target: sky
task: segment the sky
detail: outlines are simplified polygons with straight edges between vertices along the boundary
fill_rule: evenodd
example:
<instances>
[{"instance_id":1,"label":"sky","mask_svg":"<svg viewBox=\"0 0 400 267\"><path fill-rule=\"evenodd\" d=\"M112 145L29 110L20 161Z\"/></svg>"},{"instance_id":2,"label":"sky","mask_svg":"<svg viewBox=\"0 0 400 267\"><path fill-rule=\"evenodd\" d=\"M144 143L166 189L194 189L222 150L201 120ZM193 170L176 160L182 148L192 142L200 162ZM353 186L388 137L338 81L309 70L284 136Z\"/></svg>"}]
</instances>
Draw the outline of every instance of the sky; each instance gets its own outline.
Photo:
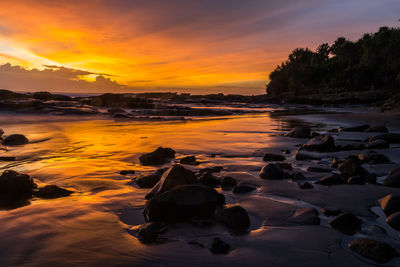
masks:
<instances>
[{"instance_id":1,"label":"sky","mask_svg":"<svg viewBox=\"0 0 400 267\"><path fill-rule=\"evenodd\" d=\"M77 92L84 93L154 91L170 91L200 93L221 92L228 93L259 94L264 93L268 76L287 56L295 47L306 47L314 49L321 43L331 43L340 35L352 40L360 38L363 34L377 31L380 26L400 27L400 0L282 0L278 1L264 0L87 0L0 0L0 88L19 91Z\"/></svg>"}]
</instances>

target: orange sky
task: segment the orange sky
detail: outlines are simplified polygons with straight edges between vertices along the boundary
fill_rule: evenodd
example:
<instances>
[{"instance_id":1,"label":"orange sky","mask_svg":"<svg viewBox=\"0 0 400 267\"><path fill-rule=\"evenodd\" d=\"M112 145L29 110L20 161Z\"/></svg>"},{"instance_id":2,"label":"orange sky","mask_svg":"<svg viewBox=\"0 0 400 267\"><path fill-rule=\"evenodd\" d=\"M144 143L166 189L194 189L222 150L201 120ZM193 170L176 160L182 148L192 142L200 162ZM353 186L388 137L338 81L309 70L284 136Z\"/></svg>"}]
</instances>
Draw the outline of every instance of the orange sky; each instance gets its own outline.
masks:
<instances>
[{"instance_id":1,"label":"orange sky","mask_svg":"<svg viewBox=\"0 0 400 267\"><path fill-rule=\"evenodd\" d=\"M399 9L397 0L340 0L333 4L328 1L256 1L223 0L217 1L161 0L150 0L146 1L132 0L107 1L103 0L67 1L1 0L0 17L0 64L9 63L29 69L35 68L44 69L44 65L54 65L87 71L91 75L82 75L68 79L81 79L91 82L100 74L129 88L190 88L239 87L259 93L264 89L267 76L296 46L307 46L314 48L320 42L330 42L340 35L352 38L360 37L362 33L374 31L384 24L396 25ZM30 90L23 84L13 86L13 81L6 81L1 87L16 87L9 89ZM68 90L68 86L59 88L53 82L47 90ZM40 86L46 87L45 80Z\"/></svg>"}]
</instances>

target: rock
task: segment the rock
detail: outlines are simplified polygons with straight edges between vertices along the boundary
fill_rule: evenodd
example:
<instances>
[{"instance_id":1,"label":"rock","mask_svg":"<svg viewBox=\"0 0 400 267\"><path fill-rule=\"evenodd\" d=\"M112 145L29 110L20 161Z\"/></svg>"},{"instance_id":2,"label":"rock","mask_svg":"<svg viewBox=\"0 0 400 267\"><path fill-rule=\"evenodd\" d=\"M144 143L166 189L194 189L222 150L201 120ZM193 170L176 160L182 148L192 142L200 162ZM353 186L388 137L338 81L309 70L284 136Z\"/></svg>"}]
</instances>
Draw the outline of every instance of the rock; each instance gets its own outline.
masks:
<instances>
[{"instance_id":1,"label":"rock","mask_svg":"<svg viewBox=\"0 0 400 267\"><path fill-rule=\"evenodd\" d=\"M29 143L29 140L23 135L18 134L14 134L12 135L6 136L3 141L3 144L7 146L12 146L23 145Z\"/></svg>"},{"instance_id":2,"label":"rock","mask_svg":"<svg viewBox=\"0 0 400 267\"><path fill-rule=\"evenodd\" d=\"M341 184L345 184L346 182L346 181L343 176L336 174L331 174L333 175L326 176L317 181L316 183L319 184L327 186L337 185Z\"/></svg>"},{"instance_id":3,"label":"rock","mask_svg":"<svg viewBox=\"0 0 400 267\"><path fill-rule=\"evenodd\" d=\"M303 127L298 126L298 127L293 128L292 130L288 132L285 136L289 137L298 138L310 138L311 128L305 126Z\"/></svg>"},{"instance_id":4,"label":"rock","mask_svg":"<svg viewBox=\"0 0 400 267\"><path fill-rule=\"evenodd\" d=\"M382 209L387 216L389 216L394 213L400 211L400 195L392 194L390 194L386 196L380 199L379 199L378 203L379 202Z\"/></svg>"},{"instance_id":5,"label":"rock","mask_svg":"<svg viewBox=\"0 0 400 267\"><path fill-rule=\"evenodd\" d=\"M283 153L289 155L287 154L291 154L291 151L287 149L282 150Z\"/></svg>"},{"instance_id":6,"label":"rock","mask_svg":"<svg viewBox=\"0 0 400 267\"><path fill-rule=\"evenodd\" d=\"M368 175L364 176L365 179L368 184L377 184L377 177L375 173L369 173Z\"/></svg>"},{"instance_id":7,"label":"rock","mask_svg":"<svg viewBox=\"0 0 400 267\"><path fill-rule=\"evenodd\" d=\"M307 182L303 183L298 183L299 188L302 189L311 189L315 187L311 184Z\"/></svg>"},{"instance_id":8,"label":"rock","mask_svg":"<svg viewBox=\"0 0 400 267\"><path fill-rule=\"evenodd\" d=\"M322 158L312 155L299 151L297 151L295 156L295 160L301 161L306 160L319 160Z\"/></svg>"},{"instance_id":9,"label":"rock","mask_svg":"<svg viewBox=\"0 0 400 267\"><path fill-rule=\"evenodd\" d=\"M140 162L144 165L160 165L166 163L171 159L175 157L175 151L170 148L168 148L158 147L156 150L150 153L141 155L139 158Z\"/></svg>"},{"instance_id":10,"label":"rock","mask_svg":"<svg viewBox=\"0 0 400 267\"><path fill-rule=\"evenodd\" d=\"M306 150L311 151L325 152L334 151L335 149L335 145L334 140L332 136L318 136L313 138L305 144L303 146Z\"/></svg>"},{"instance_id":11,"label":"rock","mask_svg":"<svg viewBox=\"0 0 400 267\"><path fill-rule=\"evenodd\" d=\"M247 230L250 226L250 220L248 214L246 210L240 206L233 206L229 207L226 207L222 209L218 212L217 213L215 217L217 222L218 222L226 226L230 229L235 232L242 232Z\"/></svg>"},{"instance_id":12,"label":"rock","mask_svg":"<svg viewBox=\"0 0 400 267\"><path fill-rule=\"evenodd\" d=\"M391 144L399 144L400 142L400 134L396 133L386 133L384 134L378 135L370 138L369 141L370 142L372 142L376 140L383 140Z\"/></svg>"},{"instance_id":13,"label":"rock","mask_svg":"<svg viewBox=\"0 0 400 267\"><path fill-rule=\"evenodd\" d=\"M19 173L15 171L9 170L4 171L0 177L0 198L5 200L22 199L26 199L32 197L32 195L37 186L29 175Z\"/></svg>"},{"instance_id":14,"label":"rock","mask_svg":"<svg viewBox=\"0 0 400 267\"><path fill-rule=\"evenodd\" d=\"M221 240L220 238L216 237L215 237L211 245L210 251L215 254L228 254L230 249L230 245Z\"/></svg>"},{"instance_id":15,"label":"rock","mask_svg":"<svg viewBox=\"0 0 400 267\"><path fill-rule=\"evenodd\" d=\"M400 168L397 168L390 171L387 176L382 183L383 185L387 186L400 188Z\"/></svg>"},{"instance_id":16,"label":"rock","mask_svg":"<svg viewBox=\"0 0 400 267\"><path fill-rule=\"evenodd\" d=\"M337 216L343 213L342 210L338 209L331 208L327 207L323 208L322 207L321 211L324 215L329 217L332 216Z\"/></svg>"},{"instance_id":17,"label":"rock","mask_svg":"<svg viewBox=\"0 0 400 267\"><path fill-rule=\"evenodd\" d=\"M341 163L338 168L341 173L343 177L347 178L347 179L353 176L357 176L359 175L364 176L369 174L360 164L360 163L357 157L357 159L350 158Z\"/></svg>"},{"instance_id":18,"label":"rock","mask_svg":"<svg viewBox=\"0 0 400 267\"><path fill-rule=\"evenodd\" d=\"M243 182L233 188L233 193L236 194L243 194L251 192L257 189L257 187L255 185L244 182Z\"/></svg>"},{"instance_id":19,"label":"rock","mask_svg":"<svg viewBox=\"0 0 400 267\"><path fill-rule=\"evenodd\" d=\"M278 165L271 163L270 163L265 166L264 166L260 172L259 176L263 179L282 179L284 174L280 167Z\"/></svg>"},{"instance_id":20,"label":"rock","mask_svg":"<svg viewBox=\"0 0 400 267\"><path fill-rule=\"evenodd\" d=\"M336 146L336 150L339 151L348 151L357 150L361 150L365 149L365 146L363 144L355 143L350 143L352 144L340 145Z\"/></svg>"},{"instance_id":21,"label":"rock","mask_svg":"<svg viewBox=\"0 0 400 267\"><path fill-rule=\"evenodd\" d=\"M16 161L16 157L10 157L0 156L0 161Z\"/></svg>"},{"instance_id":22,"label":"rock","mask_svg":"<svg viewBox=\"0 0 400 267\"><path fill-rule=\"evenodd\" d=\"M341 132L363 132L371 127L368 125L359 125L359 126L344 128L339 128L338 131Z\"/></svg>"},{"instance_id":23,"label":"rock","mask_svg":"<svg viewBox=\"0 0 400 267\"><path fill-rule=\"evenodd\" d=\"M388 133L388 130L386 126L382 125L383 126L374 126L370 127L363 132L373 132Z\"/></svg>"},{"instance_id":24,"label":"rock","mask_svg":"<svg viewBox=\"0 0 400 267\"><path fill-rule=\"evenodd\" d=\"M346 234L351 235L355 234L357 231L361 230L362 221L351 213L343 213L330 220L329 224L335 229Z\"/></svg>"},{"instance_id":25,"label":"rock","mask_svg":"<svg viewBox=\"0 0 400 267\"><path fill-rule=\"evenodd\" d=\"M276 164L282 169L288 170L292 170L293 169L291 164L289 163L280 162Z\"/></svg>"},{"instance_id":26,"label":"rock","mask_svg":"<svg viewBox=\"0 0 400 267\"><path fill-rule=\"evenodd\" d=\"M71 195L73 192L69 190L62 188L59 187L55 185L46 185L46 186L39 188L37 192L34 193L35 196L41 198L48 199L52 199L56 198L65 197Z\"/></svg>"},{"instance_id":27,"label":"rock","mask_svg":"<svg viewBox=\"0 0 400 267\"><path fill-rule=\"evenodd\" d=\"M123 170L119 172L120 174L125 176L126 175L135 174L135 170Z\"/></svg>"},{"instance_id":28,"label":"rock","mask_svg":"<svg viewBox=\"0 0 400 267\"><path fill-rule=\"evenodd\" d=\"M338 168L338 165L341 163L343 163L343 161L336 158L334 158L332 159L331 168Z\"/></svg>"},{"instance_id":29,"label":"rock","mask_svg":"<svg viewBox=\"0 0 400 267\"><path fill-rule=\"evenodd\" d=\"M353 176L348 179L347 182L349 184L360 185L364 185L366 183L366 179L362 176L360 175L356 175L358 176Z\"/></svg>"},{"instance_id":30,"label":"rock","mask_svg":"<svg viewBox=\"0 0 400 267\"><path fill-rule=\"evenodd\" d=\"M228 191L233 189L231 188L233 188L237 185L237 181L234 178L230 177L224 177L221 182L221 187L223 191Z\"/></svg>"},{"instance_id":31,"label":"rock","mask_svg":"<svg viewBox=\"0 0 400 267\"><path fill-rule=\"evenodd\" d=\"M181 186L177 186L165 192L154 197L147 201L143 212L146 221L151 222L155 221L171 223L181 221L187 221L193 219L209 219L213 217L217 206L223 205L225 201L224 196L218 193L214 189L200 185L183 185Z\"/></svg>"},{"instance_id":32,"label":"rock","mask_svg":"<svg viewBox=\"0 0 400 267\"><path fill-rule=\"evenodd\" d=\"M326 172L324 173L329 172L327 173L332 172L332 169L330 169L322 167L313 167L311 166L307 168L307 171L312 172L321 172L323 173Z\"/></svg>"},{"instance_id":33,"label":"rock","mask_svg":"<svg viewBox=\"0 0 400 267\"><path fill-rule=\"evenodd\" d=\"M213 167L208 167L200 170L199 172L200 176L202 173L209 172L213 172L211 173L217 172L217 173L222 171L223 169L223 167L221 166L215 166Z\"/></svg>"},{"instance_id":34,"label":"rock","mask_svg":"<svg viewBox=\"0 0 400 267\"><path fill-rule=\"evenodd\" d=\"M160 180L162 176L164 171L162 170L158 170L154 173L145 175L139 175L132 179L132 181L140 187L143 188L153 188Z\"/></svg>"},{"instance_id":35,"label":"rock","mask_svg":"<svg viewBox=\"0 0 400 267\"><path fill-rule=\"evenodd\" d=\"M47 92L36 92L31 96L35 99L45 101L51 100L53 99L53 95L51 93Z\"/></svg>"},{"instance_id":36,"label":"rock","mask_svg":"<svg viewBox=\"0 0 400 267\"><path fill-rule=\"evenodd\" d=\"M290 220L291 223L294 223L304 225L319 225L320 223L320 219L318 213L318 211L314 208L300 208L295 211L295 213Z\"/></svg>"},{"instance_id":37,"label":"rock","mask_svg":"<svg viewBox=\"0 0 400 267\"><path fill-rule=\"evenodd\" d=\"M358 155L359 160L364 163L371 164L387 164L392 162L385 156L374 151L364 151Z\"/></svg>"},{"instance_id":38,"label":"rock","mask_svg":"<svg viewBox=\"0 0 400 267\"><path fill-rule=\"evenodd\" d=\"M357 253L378 263L386 263L399 255L396 250L394 250L391 246L387 244L373 239L367 238L359 238L354 240L349 244L349 248Z\"/></svg>"},{"instance_id":39,"label":"rock","mask_svg":"<svg viewBox=\"0 0 400 267\"><path fill-rule=\"evenodd\" d=\"M185 157L180 160L180 164L193 165L198 165L201 163L197 162L197 161L195 156L187 156Z\"/></svg>"},{"instance_id":40,"label":"rock","mask_svg":"<svg viewBox=\"0 0 400 267\"><path fill-rule=\"evenodd\" d=\"M158 238L159 234L164 233L166 230L166 226L164 223L160 222L149 222L140 226L138 230L138 238L142 243L149 244L156 243L156 242Z\"/></svg>"},{"instance_id":41,"label":"rock","mask_svg":"<svg viewBox=\"0 0 400 267\"><path fill-rule=\"evenodd\" d=\"M317 132L312 132L310 135L311 138L318 136L322 135L321 134Z\"/></svg>"},{"instance_id":42,"label":"rock","mask_svg":"<svg viewBox=\"0 0 400 267\"><path fill-rule=\"evenodd\" d=\"M377 140L371 141L366 145L367 150L368 149L386 149L390 147L390 145L387 141L380 139Z\"/></svg>"},{"instance_id":43,"label":"rock","mask_svg":"<svg viewBox=\"0 0 400 267\"><path fill-rule=\"evenodd\" d=\"M304 175L300 172L295 172L293 173L289 175L288 175L287 179L298 180L304 180L306 179Z\"/></svg>"},{"instance_id":44,"label":"rock","mask_svg":"<svg viewBox=\"0 0 400 267\"><path fill-rule=\"evenodd\" d=\"M272 161L284 161L286 159L283 155L268 153L266 153L263 158L263 161L267 161L265 162Z\"/></svg>"},{"instance_id":45,"label":"rock","mask_svg":"<svg viewBox=\"0 0 400 267\"><path fill-rule=\"evenodd\" d=\"M168 170L164 172L161 178L154 187L150 193L146 195L146 199L149 199L164 192L173 188L180 185L194 184L198 183L198 182L193 172L189 170L178 164L173 164Z\"/></svg>"},{"instance_id":46,"label":"rock","mask_svg":"<svg viewBox=\"0 0 400 267\"><path fill-rule=\"evenodd\" d=\"M400 211L399 211L392 214L388 217L386 218L386 222L394 229L398 231L400 231Z\"/></svg>"},{"instance_id":47,"label":"rock","mask_svg":"<svg viewBox=\"0 0 400 267\"><path fill-rule=\"evenodd\" d=\"M221 181L210 172L205 172L200 176L199 181L202 184L209 187L216 188L220 186L221 185Z\"/></svg>"}]
</instances>

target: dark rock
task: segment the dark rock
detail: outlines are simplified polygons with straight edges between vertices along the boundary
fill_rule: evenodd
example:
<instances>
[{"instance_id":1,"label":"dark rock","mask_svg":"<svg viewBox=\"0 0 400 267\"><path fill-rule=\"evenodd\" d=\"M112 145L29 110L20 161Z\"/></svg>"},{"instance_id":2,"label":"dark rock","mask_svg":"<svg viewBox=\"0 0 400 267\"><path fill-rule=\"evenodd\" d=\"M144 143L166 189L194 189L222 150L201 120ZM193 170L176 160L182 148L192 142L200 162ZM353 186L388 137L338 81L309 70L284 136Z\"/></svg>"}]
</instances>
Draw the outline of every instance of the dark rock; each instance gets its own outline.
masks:
<instances>
[{"instance_id":1,"label":"dark rock","mask_svg":"<svg viewBox=\"0 0 400 267\"><path fill-rule=\"evenodd\" d=\"M295 156L295 160L301 161L306 160L319 160L322 158L312 155L310 155L310 154L299 151L297 151Z\"/></svg>"},{"instance_id":2,"label":"dark rock","mask_svg":"<svg viewBox=\"0 0 400 267\"><path fill-rule=\"evenodd\" d=\"M396 250L389 245L385 243L373 239L367 238L359 238L354 240L349 244L349 248L357 253L378 263L386 263L399 255Z\"/></svg>"},{"instance_id":3,"label":"dark rock","mask_svg":"<svg viewBox=\"0 0 400 267\"><path fill-rule=\"evenodd\" d=\"M187 156L185 157L180 160L180 164L195 165L199 165L199 161L198 163L195 156Z\"/></svg>"},{"instance_id":4,"label":"dark rock","mask_svg":"<svg viewBox=\"0 0 400 267\"><path fill-rule=\"evenodd\" d=\"M168 162L173 158L175 157L175 151L169 148L158 147L156 150L150 153L141 155L139 158L140 162L144 165L160 165Z\"/></svg>"},{"instance_id":5,"label":"dark rock","mask_svg":"<svg viewBox=\"0 0 400 267\"><path fill-rule=\"evenodd\" d=\"M321 172L323 173L326 172L324 173L328 172L328 173L332 171L332 170L327 168L321 167L315 167L311 166L307 168L307 171L312 172Z\"/></svg>"},{"instance_id":6,"label":"dark rock","mask_svg":"<svg viewBox=\"0 0 400 267\"><path fill-rule=\"evenodd\" d=\"M298 180L304 180L306 179L304 175L300 172L295 172L291 174L287 177L287 179Z\"/></svg>"},{"instance_id":7,"label":"dark rock","mask_svg":"<svg viewBox=\"0 0 400 267\"><path fill-rule=\"evenodd\" d=\"M320 219L318 213L318 211L314 208L300 208L295 211L295 213L290 220L291 223L294 223L304 225L319 225L320 223Z\"/></svg>"},{"instance_id":8,"label":"dark rock","mask_svg":"<svg viewBox=\"0 0 400 267\"><path fill-rule=\"evenodd\" d=\"M332 136L318 136L313 138L305 144L303 146L306 150L311 151L325 152L334 151L335 149L335 145L334 140Z\"/></svg>"},{"instance_id":9,"label":"dark rock","mask_svg":"<svg viewBox=\"0 0 400 267\"><path fill-rule=\"evenodd\" d=\"M149 222L140 226L138 230L138 238L141 242L145 244L149 244L156 243L158 239L159 234L164 233L166 230L166 226L164 223L160 222Z\"/></svg>"},{"instance_id":10,"label":"dark rock","mask_svg":"<svg viewBox=\"0 0 400 267\"><path fill-rule=\"evenodd\" d=\"M366 183L366 179L362 176L360 175L356 175L358 176L353 176L348 179L347 183L349 184L360 185L364 185Z\"/></svg>"},{"instance_id":11,"label":"dark rock","mask_svg":"<svg viewBox=\"0 0 400 267\"><path fill-rule=\"evenodd\" d=\"M361 150L365 149L365 146L363 144L355 143L351 143L353 144L340 145L336 146L336 150L339 151L348 151L357 150Z\"/></svg>"},{"instance_id":12,"label":"dark rock","mask_svg":"<svg viewBox=\"0 0 400 267\"><path fill-rule=\"evenodd\" d=\"M333 158L332 160L331 167L334 168L338 168L338 165L341 163L343 163L343 161L336 158Z\"/></svg>"},{"instance_id":13,"label":"dark rock","mask_svg":"<svg viewBox=\"0 0 400 267\"><path fill-rule=\"evenodd\" d=\"M293 169L291 164L290 163L278 162L280 163L276 163L281 169L290 170L292 170Z\"/></svg>"},{"instance_id":14,"label":"dark rock","mask_svg":"<svg viewBox=\"0 0 400 267\"><path fill-rule=\"evenodd\" d=\"M259 174L261 178L266 179L282 179L284 174L280 167L278 165L271 163L270 163L263 167Z\"/></svg>"},{"instance_id":15,"label":"dark rock","mask_svg":"<svg viewBox=\"0 0 400 267\"><path fill-rule=\"evenodd\" d=\"M291 154L291 151L287 149L282 150L283 153L289 155L287 154Z\"/></svg>"},{"instance_id":16,"label":"dark rock","mask_svg":"<svg viewBox=\"0 0 400 267\"><path fill-rule=\"evenodd\" d=\"M120 108L111 108L107 110L108 113L117 114L124 114L126 111L124 109Z\"/></svg>"},{"instance_id":17,"label":"dark rock","mask_svg":"<svg viewBox=\"0 0 400 267\"><path fill-rule=\"evenodd\" d=\"M369 173L369 174L364 176L365 179L368 184L377 184L377 177L375 173Z\"/></svg>"},{"instance_id":18,"label":"dark rock","mask_svg":"<svg viewBox=\"0 0 400 267\"><path fill-rule=\"evenodd\" d=\"M377 140L371 141L366 145L367 150L368 149L386 149L390 147L390 145L387 141L380 139Z\"/></svg>"},{"instance_id":19,"label":"dark rock","mask_svg":"<svg viewBox=\"0 0 400 267\"><path fill-rule=\"evenodd\" d=\"M180 185L196 184L198 182L193 172L189 170L178 164L175 164L168 169L168 170L164 172L160 180L154 187L150 193L146 195L146 199L149 199L155 196L173 188Z\"/></svg>"},{"instance_id":20,"label":"dark rock","mask_svg":"<svg viewBox=\"0 0 400 267\"><path fill-rule=\"evenodd\" d=\"M221 186L222 190L227 191L232 190L236 185L237 187L237 182L234 178L230 177L224 177L221 182Z\"/></svg>"},{"instance_id":21,"label":"dark rock","mask_svg":"<svg viewBox=\"0 0 400 267\"><path fill-rule=\"evenodd\" d=\"M221 180L216 177L210 172L205 172L200 176L199 181L202 184L209 187L216 188L220 186L221 184Z\"/></svg>"},{"instance_id":22,"label":"dark rock","mask_svg":"<svg viewBox=\"0 0 400 267\"><path fill-rule=\"evenodd\" d=\"M307 182L303 183L298 183L299 188L302 189L311 189L315 187L311 184Z\"/></svg>"},{"instance_id":23,"label":"dark rock","mask_svg":"<svg viewBox=\"0 0 400 267\"><path fill-rule=\"evenodd\" d=\"M330 208L322 208L321 211L324 215L329 217L333 216L337 216L343 213L342 210L338 209Z\"/></svg>"},{"instance_id":24,"label":"dark rock","mask_svg":"<svg viewBox=\"0 0 400 267\"><path fill-rule=\"evenodd\" d=\"M351 213L343 213L329 221L329 224L335 229L346 234L351 235L355 234L357 231L361 230L362 221Z\"/></svg>"},{"instance_id":25,"label":"dark rock","mask_svg":"<svg viewBox=\"0 0 400 267\"><path fill-rule=\"evenodd\" d=\"M65 197L71 195L73 192L69 190L62 188L59 187L55 185L46 185L46 186L39 188L37 192L34 193L35 196L41 198L48 199L52 199L56 198Z\"/></svg>"},{"instance_id":26,"label":"dark rock","mask_svg":"<svg viewBox=\"0 0 400 267\"><path fill-rule=\"evenodd\" d=\"M268 162L269 161L284 161L286 159L283 155L268 153L264 155L263 160L264 161Z\"/></svg>"},{"instance_id":27,"label":"dark rock","mask_svg":"<svg viewBox=\"0 0 400 267\"><path fill-rule=\"evenodd\" d=\"M382 125L383 126L374 126L370 127L363 132L373 132L388 133L388 130L386 126Z\"/></svg>"},{"instance_id":28,"label":"dark rock","mask_svg":"<svg viewBox=\"0 0 400 267\"><path fill-rule=\"evenodd\" d=\"M3 144L7 146L12 146L23 145L29 143L29 140L23 135L18 134L14 134L12 135L6 136L3 141Z\"/></svg>"},{"instance_id":29,"label":"dark rock","mask_svg":"<svg viewBox=\"0 0 400 267\"><path fill-rule=\"evenodd\" d=\"M311 138L318 136L319 136L321 135L317 132L312 132L310 135Z\"/></svg>"},{"instance_id":30,"label":"dark rock","mask_svg":"<svg viewBox=\"0 0 400 267\"><path fill-rule=\"evenodd\" d=\"M399 211L392 214L388 217L386 218L386 222L394 229L398 231L400 231L400 211Z\"/></svg>"},{"instance_id":31,"label":"dark rock","mask_svg":"<svg viewBox=\"0 0 400 267\"><path fill-rule=\"evenodd\" d=\"M364 151L358 155L359 160L364 163L373 164L387 164L391 162L387 157L374 151Z\"/></svg>"},{"instance_id":32,"label":"dark rock","mask_svg":"<svg viewBox=\"0 0 400 267\"><path fill-rule=\"evenodd\" d=\"M400 211L400 195L392 194L390 194L378 200L382 209L387 216L389 216L394 213Z\"/></svg>"},{"instance_id":33,"label":"dark rock","mask_svg":"<svg viewBox=\"0 0 400 267\"><path fill-rule=\"evenodd\" d=\"M32 95L34 99L45 101L51 100L53 99L53 95L51 93L47 92L36 92Z\"/></svg>"},{"instance_id":34,"label":"dark rock","mask_svg":"<svg viewBox=\"0 0 400 267\"><path fill-rule=\"evenodd\" d=\"M251 192L257 189L257 187L255 185L243 182L233 188L233 193L236 194L243 194Z\"/></svg>"},{"instance_id":35,"label":"dark rock","mask_svg":"<svg viewBox=\"0 0 400 267\"><path fill-rule=\"evenodd\" d=\"M213 172L211 173L217 172L217 173L222 171L223 169L223 167L221 166L215 166L213 167L209 167L199 170L199 174L201 175L202 173L209 172Z\"/></svg>"},{"instance_id":36,"label":"dark rock","mask_svg":"<svg viewBox=\"0 0 400 267\"><path fill-rule=\"evenodd\" d=\"M0 156L0 161L16 161L16 157L10 157Z\"/></svg>"},{"instance_id":37,"label":"dark rock","mask_svg":"<svg viewBox=\"0 0 400 267\"><path fill-rule=\"evenodd\" d=\"M331 174L333 175L326 176L317 181L316 183L319 184L327 186L337 185L341 184L345 184L346 182L346 181L343 176L336 174Z\"/></svg>"},{"instance_id":38,"label":"dark rock","mask_svg":"<svg viewBox=\"0 0 400 267\"><path fill-rule=\"evenodd\" d=\"M308 138L310 137L311 129L312 128L306 127L295 127L284 136L296 138Z\"/></svg>"},{"instance_id":39,"label":"dark rock","mask_svg":"<svg viewBox=\"0 0 400 267\"><path fill-rule=\"evenodd\" d=\"M32 197L32 195L37 186L29 175L19 173L15 171L9 170L5 170L0 177L0 198L3 200L24 199Z\"/></svg>"},{"instance_id":40,"label":"dark rock","mask_svg":"<svg viewBox=\"0 0 400 267\"><path fill-rule=\"evenodd\" d=\"M147 201L143 212L146 221L155 221L168 222L187 221L193 219L209 219L213 217L216 207L225 204L224 196L218 193L214 189L200 185L183 185L181 186L177 186L165 192L154 197Z\"/></svg>"},{"instance_id":41,"label":"dark rock","mask_svg":"<svg viewBox=\"0 0 400 267\"><path fill-rule=\"evenodd\" d=\"M400 188L400 168L397 168L390 171L387 176L384 180L382 184L386 186L395 187Z\"/></svg>"},{"instance_id":42,"label":"dark rock","mask_svg":"<svg viewBox=\"0 0 400 267\"><path fill-rule=\"evenodd\" d=\"M363 132L371 127L368 125L359 125L359 126L344 128L339 128L338 131L341 132Z\"/></svg>"},{"instance_id":43,"label":"dark rock","mask_svg":"<svg viewBox=\"0 0 400 267\"><path fill-rule=\"evenodd\" d=\"M118 119L129 119L133 118L129 115L124 113L116 113L118 114L114 114L113 117L113 118Z\"/></svg>"},{"instance_id":44,"label":"dark rock","mask_svg":"<svg viewBox=\"0 0 400 267\"><path fill-rule=\"evenodd\" d=\"M136 185L137 184L139 187L144 188L153 188L160 180L162 176L164 171L162 170L157 170L157 171L151 174L141 175L139 175L132 179Z\"/></svg>"},{"instance_id":45,"label":"dark rock","mask_svg":"<svg viewBox=\"0 0 400 267\"><path fill-rule=\"evenodd\" d=\"M370 142L372 142L376 140L383 140L391 144L399 144L400 142L400 134L396 133L386 133L384 134L378 135L370 138L369 141Z\"/></svg>"},{"instance_id":46,"label":"dark rock","mask_svg":"<svg viewBox=\"0 0 400 267\"><path fill-rule=\"evenodd\" d=\"M215 254L228 254L230 249L230 245L221 240L220 238L216 237L215 237L211 245L210 251Z\"/></svg>"},{"instance_id":47,"label":"dark rock","mask_svg":"<svg viewBox=\"0 0 400 267\"><path fill-rule=\"evenodd\" d=\"M216 216L215 217L217 222L218 222L226 226L230 229L235 232L242 232L247 230L250 226L250 220L248 214L246 210L240 206L232 206L230 207L226 207L217 212Z\"/></svg>"},{"instance_id":48,"label":"dark rock","mask_svg":"<svg viewBox=\"0 0 400 267\"><path fill-rule=\"evenodd\" d=\"M126 175L135 174L135 170L123 170L119 172L120 174L125 176Z\"/></svg>"},{"instance_id":49,"label":"dark rock","mask_svg":"<svg viewBox=\"0 0 400 267\"><path fill-rule=\"evenodd\" d=\"M357 159L350 158L341 163L338 168L341 173L343 177L347 178L347 179L353 176L357 176L359 175L364 176L369 174L360 164L360 163L357 157Z\"/></svg>"}]
</instances>

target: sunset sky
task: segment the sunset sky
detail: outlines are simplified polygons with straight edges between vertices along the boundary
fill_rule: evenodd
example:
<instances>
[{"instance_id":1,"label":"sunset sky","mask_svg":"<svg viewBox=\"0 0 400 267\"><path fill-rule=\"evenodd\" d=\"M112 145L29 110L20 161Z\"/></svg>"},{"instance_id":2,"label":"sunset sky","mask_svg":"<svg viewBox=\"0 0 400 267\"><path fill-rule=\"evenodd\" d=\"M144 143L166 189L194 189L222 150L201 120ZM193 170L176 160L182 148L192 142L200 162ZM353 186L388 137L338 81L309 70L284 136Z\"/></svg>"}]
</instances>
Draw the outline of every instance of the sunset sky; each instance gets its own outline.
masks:
<instances>
[{"instance_id":1,"label":"sunset sky","mask_svg":"<svg viewBox=\"0 0 400 267\"><path fill-rule=\"evenodd\" d=\"M82 1L64 0L0 0L0 88L23 91L100 92L125 92L138 90L153 91L226 92L250 94L263 93L268 74L296 47L308 47L314 49L321 42L331 42L340 36L357 40L363 33L377 31L380 26L400 26L400 0L339 0L331 1L317 0L287 1L255 0L112 0L88 0Z\"/></svg>"}]
</instances>

